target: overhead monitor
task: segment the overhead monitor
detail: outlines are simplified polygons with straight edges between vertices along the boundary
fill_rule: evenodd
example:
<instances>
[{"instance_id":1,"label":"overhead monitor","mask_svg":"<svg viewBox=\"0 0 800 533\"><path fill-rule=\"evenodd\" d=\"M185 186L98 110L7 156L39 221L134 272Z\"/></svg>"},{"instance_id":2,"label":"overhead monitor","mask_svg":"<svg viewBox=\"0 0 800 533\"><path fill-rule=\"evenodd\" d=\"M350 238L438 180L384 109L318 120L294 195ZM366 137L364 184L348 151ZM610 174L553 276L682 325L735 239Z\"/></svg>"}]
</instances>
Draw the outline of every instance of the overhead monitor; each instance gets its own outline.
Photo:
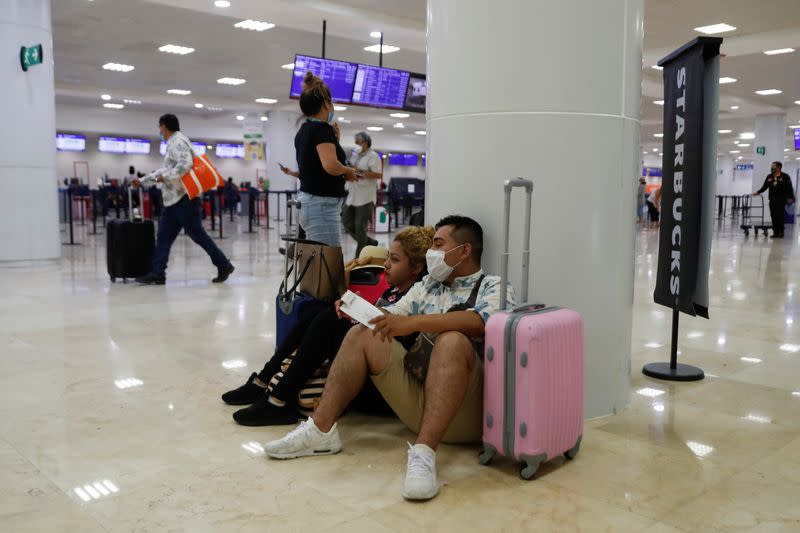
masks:
<instances>
[{"instance_id":1,"label":"overhead monitor","mask_svg":"<svg viewBox=\"0 0 800 533\"><path fill-rule=\"evenodd\" d=\"M352 103L375 107L397 109L403 109L409 81L410 72L368 65L360 64L359 63L352 95Z\"/></svg>"},{"instance_id":2,"label":"overhead monitor","mask_svg":"<svg viewBox=\"0 0 800 533\"><path fill-rule=\"evenodd\" d=\"M427 86L426 75L411 73L409 78L404 105L404 110L423 113L426 111Z\"/></svg>"},{"instance_id":3,"label":"overhead monitor","mask_svg":"<svg viewBox=\"0 0 800 533\"><path fill-rule=\"evenodd\" d=\"M795 150L800 150L800 128L794 128L794 144Z\"/></svg>"},{"instance_id":4,"label":"overhead monitor","mask_svg":"<svg viewBox=\"0 0 800 533\"><path fill-rule=\"evenodd\" d=\"M244 159L244 145L240 144L218 143L216 146L216 156L220 158L237 158Z\"/></svg>"},{"instance_id":5,"label":"overhead monitor","mask_svg":"<svg viewBox=\"0 0 800 533\"><path fill-rule=\"evenodd\" d=\"M125 153L130 154L150 154L150 141L146 139L126 138L125 141Z\"/></svg>"},{"instance_id":6,"label":"overhead monitor","mask_svg":"<svg viewBox=\"0 0 800 533\"><path fill-rule=\"evenodd\" d=\"M306 73L310 71L323 80L329 88L334 102L345 103L351 103L358 65L350 62L312 57L296 54L290 94L290 98L299 98L302 92L302 84Z\"/></svg>"},{"instance_id":7,"label":"overhead monitor","mask_svg":"<svg viewBox=\"0 0 800 533\"><path fill-rule=\"evenodd\" d=\"M206 154L206 144L196 142L192 142L192 147L196 155L200 156ZM159 151L161 156L165 156L166 154L167 141L161 141Z\"/></svg>"},{"instance_id":8,"label":"overhead monitor","mask_svg":"<svg viewBox=\"0 0 800 533\"><path fill-rule=\"evenodd\" d=\"M56 138L57 151L65 151L82 152L86 150L86 136L80 135L57 133Z\"/></svg>"},{"instance_id":9,"label":"overhead monitor","mask_svg":"<svg viewBox=\"0 0 800 533\"><path fill-rule=\"evenodd\" d=\"M101 136L98 141L98 150L102 152L124 154L126 146L126 138L109 137Z\"/></svg>"},{"instance_id":10,"label":"overhead monitor","mask_svg":"<svg viewBox=\"0 0 800 533\"><path fill-rule=\"evenodd\" d=\"M390 165L409 166L417 166L418 164L419 158L417 154L394 154L389 155L388 162Z\"/></svg>"}]
</instances>

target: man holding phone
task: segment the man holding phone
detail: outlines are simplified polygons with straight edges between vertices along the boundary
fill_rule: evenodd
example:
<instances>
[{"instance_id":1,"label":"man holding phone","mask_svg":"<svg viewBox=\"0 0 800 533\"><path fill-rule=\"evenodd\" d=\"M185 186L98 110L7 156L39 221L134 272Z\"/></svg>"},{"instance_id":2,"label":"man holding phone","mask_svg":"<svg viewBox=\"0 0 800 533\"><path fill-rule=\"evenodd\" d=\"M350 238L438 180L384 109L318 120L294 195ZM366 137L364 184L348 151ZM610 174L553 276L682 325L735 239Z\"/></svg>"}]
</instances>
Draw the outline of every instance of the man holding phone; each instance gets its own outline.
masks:
<instances>
[{"instance_id":1,"label":"man holding phone","mask_svg":"<svg viewBox=\"0 0 800 533\"><path fill-rule=\"evenodd\" d=\"M377 186L378 180L382 179L382 164L380 156L372 150L372 139L367 133L362 131L356 134L354 138L357 147L350 159L350 165L356 168L357 180L345 183L345 188L348 194L342 214L342 221L345 231L357 241L356 258L362 250L367 245L375 245L379 243L367 235L367 228L375 207Z\"/></svg>"}]
</instances>

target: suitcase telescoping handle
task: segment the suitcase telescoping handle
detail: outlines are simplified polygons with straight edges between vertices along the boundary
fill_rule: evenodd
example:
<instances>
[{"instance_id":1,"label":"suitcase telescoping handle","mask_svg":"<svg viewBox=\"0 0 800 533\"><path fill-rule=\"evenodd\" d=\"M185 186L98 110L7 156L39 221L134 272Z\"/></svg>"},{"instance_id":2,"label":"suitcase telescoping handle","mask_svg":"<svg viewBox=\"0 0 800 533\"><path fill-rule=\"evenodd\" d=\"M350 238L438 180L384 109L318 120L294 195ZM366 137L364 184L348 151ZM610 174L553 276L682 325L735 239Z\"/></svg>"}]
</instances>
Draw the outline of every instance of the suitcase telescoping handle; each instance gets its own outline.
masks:
<instances>
[{"instance_id":1,"label":"suitcase telescoping handle","mask_svg":"<svg viewBox=\"0 0 800 533\"><path fill-rule=\"evenodd\" d=\"M297 287L297 242L285 241L284 264L284 282L282 286L285 288L287 295L287 300L291 301L293 295L289 289L290 285L288 280L290 272L294 272L294 282L293 286ZM301 208L301 204L299 200L287 198L287 204L286 209L287 237L292 238L299 238L300 234L300 220L299 211ZM297 212L297 219L294 231L292 228L292 208L295 208ZM291 252L292 258L292 268L289 267L289 256Z\"/></svg>"},{"instance_id":2,"label":"suitcase telescoping handle","mask_svg":"<svg viewBox=\"0 0 800 533\"><path fill-rule=\"evenodd\" d=\"M129 185L127 188L128 190L128 212L130 221L134 221L133 205L132 198L132 189L133 187ZM139 205L141 219L144 220L144 207L142 187L143 186L139 185L138 190L140 202Z\"/></svg>"},{"instance_id":3,"label":"suitcase telescoping handle","mask_svg":"<svg viewBox=\"0 0 800 533\"><path fill-rule=\"evenodd\" d=\"M533 182L527 179L517 177L505 181L504 186L505 199L504 218L504 251L501 257L501 310L505 310L507 306L507 287L509 271L510 243L510 218L511 194L514 188L524 188L526 193L526 204L522 258L522 269L523 279L521 291L521 302L526 302L528 295L530 254L530 240Z\"/></svg>"}]
</instances>

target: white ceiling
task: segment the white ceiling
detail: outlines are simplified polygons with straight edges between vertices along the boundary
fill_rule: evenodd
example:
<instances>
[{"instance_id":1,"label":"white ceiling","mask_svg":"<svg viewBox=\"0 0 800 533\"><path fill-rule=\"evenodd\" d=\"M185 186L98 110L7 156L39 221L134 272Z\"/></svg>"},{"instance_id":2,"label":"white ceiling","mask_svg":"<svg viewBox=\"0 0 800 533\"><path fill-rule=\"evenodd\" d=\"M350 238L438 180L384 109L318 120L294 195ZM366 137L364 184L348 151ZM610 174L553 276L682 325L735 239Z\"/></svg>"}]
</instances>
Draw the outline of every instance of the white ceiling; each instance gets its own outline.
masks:
<instances>
[{"instance_id":1,"label":"white ceiling","mask_svg":"<svg viewBox=\"0 0 800 533\"><path fill-rule=\"evenodd\" d=\"M292 61L295 53L321 55L321 20L327 20L326 56L377 65L378 56L362 49L377 42L369 36L370 31L384 30L387 44L401 46L401 51L384 56L384 66L425 72L425 0L382 1L378 0L232 0L230 9L215 8L212 0L62 0L53 2L54 47L57 103L100 107L100 94L110 93L116 102L126 97L144 102L135 108L157 114L169 109L181 114L192 114L228 126L243 111L297 110L297 102L288 99L291 72L279 67ZM765 49L792 47L800 50L800 0L647 0L645 16L645 64L643 72L642 144L647 151L661 144L653 134L661 131L662 108L651 103L662 96L660 73L649 66L696 35L692 28L723 21L739 28L724 36L721 75L737 78L738 82L720 87L720 127L738 132L754 130L754 116L764 113L787 112L789 123L800 123L800 72L800 53L776 56L763 55ZM414 114L402 121L408 128L394 131L388 111L351 106L338 114L352 121L345 129L354 131L373 124L386 129L374 135L377 144L390 148L393 141L406 145L416 129L425 129L424 115ZM232 28L234 23L247 18L272 22L277 27L260 33ZM193 54L178 56L157 52L158 46L171 43L196 48ZM100 66L110 61L135 65L136 69L128 74L105 71ZM224 76L247 78L247 83L237 87L218 85L215 80ZM781 88L783 95L764 97L753 94L758 89ZM720 137L721 154L733 148L734 135ZM165 92L172 87L193 90L192 96L169 96ZM194 109L195 102L224 108L221 112ZM277 98L275 105L255 104L257 97ZM728 108L733 105L741 106L737 112ZM124 120L125 110L115 112Z\"/></svg>"}]
</instances>

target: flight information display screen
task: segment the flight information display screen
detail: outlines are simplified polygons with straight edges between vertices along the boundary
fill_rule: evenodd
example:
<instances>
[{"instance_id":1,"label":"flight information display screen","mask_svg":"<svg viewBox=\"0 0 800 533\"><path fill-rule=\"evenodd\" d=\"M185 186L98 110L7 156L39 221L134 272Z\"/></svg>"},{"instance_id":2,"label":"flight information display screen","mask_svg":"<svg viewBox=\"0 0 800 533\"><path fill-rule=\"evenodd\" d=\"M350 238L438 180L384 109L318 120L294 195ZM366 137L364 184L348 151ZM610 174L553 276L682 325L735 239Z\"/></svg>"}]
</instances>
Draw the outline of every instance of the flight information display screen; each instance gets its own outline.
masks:
<instances>
[{"instance_id":1,"label":"flight information display screen","mask_svg":"<svg viewBox=\"0 0 800 533\"><path fill-rule=\"evenodd\" d=\"M427 85L426 76L422 74L416 74L412 73L410 76L406 93L404 105L404 110L423 113L426 111Z\"/></svg>"},{"instance_id":2,"label":"flight information display screen","mask_svg":"<svg viewBox=\"0 0 800 533\"><path fill-rule=\"evenodd\" d=\"M150 141L145 139L127 138L125 140L125 153L130 154L150 154Z\"/></svg>"},{"instance_id":3,"label":"flight information display screen","mask_svg":"<svg viewBox=\"0 0 800 533\"><path fill-rule=\"evenodd\" d=\"M220 158L237 158L244 159L244 144L236 144L218 143L216 146L216 156Z\"/></svg>"},{"instance_id":4,"label":"flight information display screen","mask_svg":"<svg viewBox=\"0 0 800 533\"><path fill-rule=\"evenodd\" d=\"M352 103L370 106L397 109L403 109L409 81L410 72L360 64L359 63L352 96Z\"/></svg>"},{"instance_id":5,"label":"flight information display screen","mask_svg":"<svg viewBox=\"0 0 800 533\"><path fill-rule=\"evenodd\" d=\"M70 151L81 152L86 150L86 137L81 135L66 134L58 133L56 136L56 145L58 151Z\"/></svg>"},{"instance_id":6,"label":"flight information display screen","mask_svg":"<svg viewBox=\"0 0 800 533\"><path fill-rule=\"evenodd\" d=\"M302 92L302 83L306 73L310 71L323 80L330 90L333 101L341 103L351 103L358 65L350 62L297 55L295 59L290 95L291 98L299 98Z\"/></svg>"},{"instance_id":7,"label":"flight information display screen","mask_svg":"<svg viewBox=\"0 0 800 533\"><path fill-rule=\"evenodd\" d=\"M102 152L125 154L126 140L125 138L108 137L101 136L98 141L98 150Z\"/></svg>"}]
</instances>

